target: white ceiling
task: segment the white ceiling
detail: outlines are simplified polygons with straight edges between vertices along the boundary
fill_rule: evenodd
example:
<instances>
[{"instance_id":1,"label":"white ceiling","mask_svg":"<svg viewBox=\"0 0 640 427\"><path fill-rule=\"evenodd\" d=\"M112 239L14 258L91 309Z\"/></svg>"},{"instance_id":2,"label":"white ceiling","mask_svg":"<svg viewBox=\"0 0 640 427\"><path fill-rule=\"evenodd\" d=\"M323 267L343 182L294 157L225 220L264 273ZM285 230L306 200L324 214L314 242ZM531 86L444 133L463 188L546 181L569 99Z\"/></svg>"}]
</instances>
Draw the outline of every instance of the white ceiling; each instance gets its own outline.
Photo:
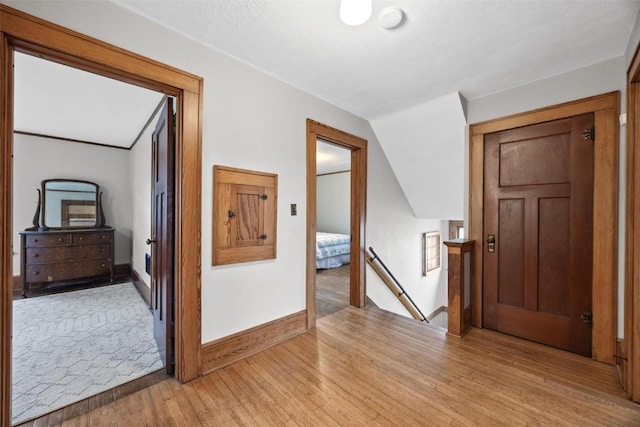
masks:
<instances>
[{"instance_id":1,"label":"white ceiling","mask_svg":"<svg viewBox=\"0 0 640 427\"><path fill-rule=\"evenodd\" d=\"M469 100L623 55L640 5L638 1L614 0L595 1L591 0L430 0L373 0L373 18L361 26L353 27L344 24L338 19L339 0L189 0L115 0L119 4L190 37L245 61L290 84L365 118L369 119L452 92L458 91ZM386 6L397 6L405 11L405 24L393 30L383 29L376 20L379 13Z\"/></svg>"},{"instance_id":2,"label":"white ceiling","mask_svg":"<svg viewBox=\"0 0 640 427\"><path fill-rule=\"evenodd\" d=\"M14 114L14 130L18 131L127 148L131 146L164 96L163 94L24 54L16 52L14 85L15 91Z\"/></svg>"},{"instance_id":3,"label":"white ceiling","mask_svg":"<svg viewBox=\"0 0 640 427\"><path fill-rule=\"evenodd\" d=\"M280 79L346 110L371 120L409 106L457 91L469 100L550 76L623 55L640 4L640 0L578 0L428 0L373 0L373 17L362 26L350 27L339 21L339 0L114 0L119 4L187 36L240 59ZM16 53L14 128L19 131L56 136L124 147L132 144L164 95L29 56ZM377 14L386 6L400 6L405 12L404 24L393 30L383 29L377 21Z\"/></svg>"}]
</instances>

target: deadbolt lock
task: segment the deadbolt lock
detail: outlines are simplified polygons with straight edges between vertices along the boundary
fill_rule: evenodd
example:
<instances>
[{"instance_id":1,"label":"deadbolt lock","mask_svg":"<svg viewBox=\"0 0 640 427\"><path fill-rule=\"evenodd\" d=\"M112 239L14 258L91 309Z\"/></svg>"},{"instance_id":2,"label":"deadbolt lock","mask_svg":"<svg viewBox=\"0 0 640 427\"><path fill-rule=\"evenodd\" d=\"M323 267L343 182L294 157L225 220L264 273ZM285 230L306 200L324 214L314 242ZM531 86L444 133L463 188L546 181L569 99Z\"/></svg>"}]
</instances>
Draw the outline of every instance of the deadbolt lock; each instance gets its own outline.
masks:
<instances>
[{"instance_id":1,"label":"deadbolt lock","mask_svg":"<svg viewBox=\"0 0 640 427\"><path fill-rule=\"evenodd\" d=\"M488 235L487 242L487 251L490 253L494 253L495 251L495 235Z\"/></svg>"}]
</instances>

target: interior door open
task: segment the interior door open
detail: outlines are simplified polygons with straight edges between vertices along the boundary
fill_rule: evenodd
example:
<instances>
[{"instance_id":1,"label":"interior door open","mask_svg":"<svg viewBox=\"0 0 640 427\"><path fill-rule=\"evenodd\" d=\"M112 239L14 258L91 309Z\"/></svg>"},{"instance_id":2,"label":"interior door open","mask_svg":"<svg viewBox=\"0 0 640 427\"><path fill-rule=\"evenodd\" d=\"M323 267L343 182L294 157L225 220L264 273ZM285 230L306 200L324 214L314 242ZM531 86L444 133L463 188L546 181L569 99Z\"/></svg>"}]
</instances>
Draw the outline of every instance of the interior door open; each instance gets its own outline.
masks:
<instances>
[{"instance_id":1,"label":"interior door open","mask_svg":"<svg viewBox=\"0 0 640 427\"><path fill-rule=\"evenodd\" d=\"M152 212L152 231L153 235L149 242L152 246L152 272L151 276L152 290L152 307L154 319L154 334L166 372L172 375L174 363L174 324L173 320L174 304L174 189L175 131L172 98L167 98L152 136L152 189L153 193Z\"/></svg>"},{"instance_id":2,"label":"interior door open","mask_svg":"<svg viewBox=\"0 0 640 427\"><path fill-rule=\"evenodd\" d=\"M593 255L593 180L594 160L593 113L489 134L485 136L484 240L483 251L484 273L483 296L483 322L486 327L584 355L591 356L592 259Z\"/></svg>"}]
</instances>

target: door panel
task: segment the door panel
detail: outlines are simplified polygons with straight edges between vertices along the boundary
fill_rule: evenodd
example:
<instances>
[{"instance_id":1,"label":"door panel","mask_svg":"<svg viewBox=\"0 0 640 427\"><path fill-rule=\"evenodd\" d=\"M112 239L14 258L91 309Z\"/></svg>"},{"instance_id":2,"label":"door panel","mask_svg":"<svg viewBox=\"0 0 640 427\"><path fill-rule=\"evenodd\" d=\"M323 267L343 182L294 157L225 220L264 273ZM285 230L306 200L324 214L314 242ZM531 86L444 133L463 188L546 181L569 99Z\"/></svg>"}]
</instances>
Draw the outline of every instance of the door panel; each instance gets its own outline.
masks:
<instances>
[{"instance_id":1,"label":"door panel","mask_svg":"<svg viewBox=\"0 0 640 427\"><path fill-rule=\"evenodd\" d=\"M500 144L500 187L510 186L533 185L569 182L570 161L568 135L559 135L553 138L546 137Z\"/></svg>"},{"instance_id":2,"label":"door panel","mask_svg":"<svg viewBox=\"0 0 640 427\"><path fill-rule=\"evenodd\" d=\"M235 184L232 187L232 197L231 208L237 215L235 226L231 231L231 236L232 244L237 247L262 246L265 240L259 237L265 234L264 226L265 218L261 213L264 212L264 202L260 197L265 194L265 187Z\"/></svg>"},{"instance_id":3,"label":"door panel","mask_svg":"<svg viewBox=\"0 0 640 427\"><path fill-rule=\"evenodd\" d=\"M174 304L174 254L173 250L174 238L174 221L173 208L174 186L174 132L172 99L169 97L161 113L152 137L152 172L153 198L152 227L154 243L152 247L152 273L151 277L154 324L154 334L166 372L173 374L174 326L173 318Z\"/></svg>"},{"instance_id":4,"label":"door panel","mask_svg":"<svg viewBox=\"0 0 640 427\"><path fill-rule=\"evenodd\" d=\"M499 264L498 289L498 301L503 304L507 304L521 307L524 303L524 278L523 274L524 270L524 199L507 199L499 201L499 214L501 219L499 231L499 236L509 236L511 237L502 239L503 247L499 252L500 260Z\"/></svg>"},{"instance_id":5,"label":"door panel","mask_svg":"<svg viewBox=\"0 0 640 427\"><path fill-rule=\"evenodd\" d=\"M540 198L539 203L539 248L545 248L538 253L538 311L569 317L569 278L570 254L568 242L570 237L569 233L570 213L570 200L566 198Z\"/></svg>"},{"instance_id":6,"label":"door panel","mask_svg":"<svg viewBox=\"0 0 640 427\"><path fill-rule=\"evenodd\" d=\"M485 155L484 223L485 239L490 235L495 236L495 252L488 252L488 245L484 246L483 260L484 266L483 319L485 327L590 356L591 346L591 327L580 320L581 313L591 311L593 222L593 141L583 139L582 131L593 126L593 113L485 135Z\"/></svg>"}]
</instances>

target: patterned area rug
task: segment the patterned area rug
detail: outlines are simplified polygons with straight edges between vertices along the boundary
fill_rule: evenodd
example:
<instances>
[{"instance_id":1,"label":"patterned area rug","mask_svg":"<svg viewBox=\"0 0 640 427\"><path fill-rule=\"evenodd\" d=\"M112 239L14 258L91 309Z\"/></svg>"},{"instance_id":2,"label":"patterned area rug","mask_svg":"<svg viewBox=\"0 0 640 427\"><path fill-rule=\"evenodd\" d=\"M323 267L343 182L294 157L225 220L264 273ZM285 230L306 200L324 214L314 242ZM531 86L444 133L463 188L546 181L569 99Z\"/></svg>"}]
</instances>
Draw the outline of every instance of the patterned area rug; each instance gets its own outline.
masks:
<instances>
[{"instance_id":1,"label":"patterned area rug","mask_svg":"<svg viewBox=\"0 0 640 427\"><path fill-rule=\"evenodd\" d=\"M47 413L163 368L153 335L153 316L132 283L127 283L13 301L13 382L12 420L13 424Z\"/></svg>"}]
</instances>

